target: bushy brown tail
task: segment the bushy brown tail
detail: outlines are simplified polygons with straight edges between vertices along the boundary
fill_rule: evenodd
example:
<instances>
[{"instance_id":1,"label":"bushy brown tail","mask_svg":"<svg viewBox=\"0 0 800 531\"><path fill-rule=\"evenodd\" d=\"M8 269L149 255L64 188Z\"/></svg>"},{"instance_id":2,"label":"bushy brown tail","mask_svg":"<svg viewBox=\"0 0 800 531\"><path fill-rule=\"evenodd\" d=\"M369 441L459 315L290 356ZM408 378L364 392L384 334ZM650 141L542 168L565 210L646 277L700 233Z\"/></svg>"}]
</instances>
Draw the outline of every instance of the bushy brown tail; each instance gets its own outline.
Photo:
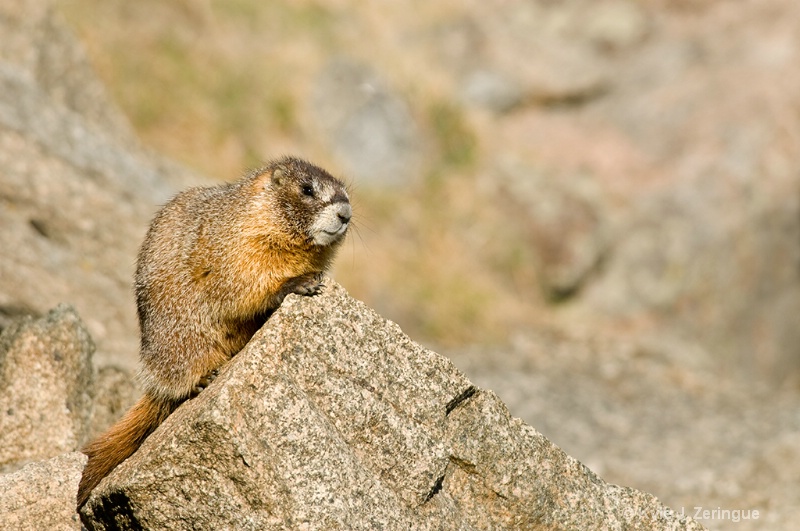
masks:
<instances>
[{"instance_id":1,"label":"bushy brown tail","mask_svg":"<svg viewBox=\"0 0 800 531\"><path fill-rule=\"evenodd\" d=\"M176 409L180 402L157 400L146 393L121 419L106 432L84 447L82 452L89 457L78 487L77 504L79 509L85 504L91 492L99 483L106 476L118 465L134 453L148 436Z\"/></svg>"}]
</instances>

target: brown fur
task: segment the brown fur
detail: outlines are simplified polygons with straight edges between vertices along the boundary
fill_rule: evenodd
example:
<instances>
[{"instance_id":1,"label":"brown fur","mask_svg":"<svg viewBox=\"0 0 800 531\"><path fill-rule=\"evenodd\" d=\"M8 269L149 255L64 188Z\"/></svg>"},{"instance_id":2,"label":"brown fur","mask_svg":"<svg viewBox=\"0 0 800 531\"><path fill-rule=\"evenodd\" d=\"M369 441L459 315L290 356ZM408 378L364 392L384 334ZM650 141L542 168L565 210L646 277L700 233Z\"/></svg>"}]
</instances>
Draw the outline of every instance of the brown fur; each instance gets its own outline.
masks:
<instances>
[{"instance_id":1,"label":"brown fur","mask_svg":"<svg viewBox=\"0 0 800 531\"><path fill-rule=\"evenodd\" d=\"M216 187L190 189L176 196L155 216L138 256L135 286L141 334L141 378L146 394L118 423L84 449L89 459L79 486L78 507L82 506L95 486L120 463L135 452L142 442L179 404L200 390L222 365L237 353L289 293L313 294L319 286L322 273L330 265L348 227L351 211L344 185L323 170L299 159L284 158L256 171L238 181Z\"/></svg>"}]
</instances>

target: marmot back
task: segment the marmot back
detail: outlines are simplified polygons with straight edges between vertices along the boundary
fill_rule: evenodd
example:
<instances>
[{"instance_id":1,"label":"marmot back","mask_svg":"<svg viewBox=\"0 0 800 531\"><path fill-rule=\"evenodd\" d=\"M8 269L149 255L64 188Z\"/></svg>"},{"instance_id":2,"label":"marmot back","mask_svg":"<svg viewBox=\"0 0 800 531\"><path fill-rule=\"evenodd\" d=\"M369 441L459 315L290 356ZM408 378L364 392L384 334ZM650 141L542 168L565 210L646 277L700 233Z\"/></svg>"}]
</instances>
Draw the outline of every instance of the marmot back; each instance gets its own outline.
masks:
<instances>
[{"instance_id":1,"label":"marmot back","mask_svg":"<svg viewBox=\"0 0 800 531\"><path fill-rule=\"evenodd\" d=\"M141 378L145 395L118 423L83 450L89 457L79 488L78 507L83 505L92 489L121 462L134 452L141 443L179 404L208 385L220 367L238 352L290 292L307 295L315 293L349 227L352 211L345 185L324 170L303 160L287 157L254 171L237 182L209 188L193 188L179 194L155 216L138 255L135 288L141 335Z\"/></svg>"}]
</instances>

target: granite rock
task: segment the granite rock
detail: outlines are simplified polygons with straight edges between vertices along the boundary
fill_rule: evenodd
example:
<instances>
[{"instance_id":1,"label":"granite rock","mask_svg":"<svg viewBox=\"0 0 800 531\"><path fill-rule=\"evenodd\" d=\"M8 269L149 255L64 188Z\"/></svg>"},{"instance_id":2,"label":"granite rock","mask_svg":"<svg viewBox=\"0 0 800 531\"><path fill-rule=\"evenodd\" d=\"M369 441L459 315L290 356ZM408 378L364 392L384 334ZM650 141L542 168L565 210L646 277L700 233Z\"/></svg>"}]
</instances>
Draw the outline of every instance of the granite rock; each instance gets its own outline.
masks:
<instances>
[{"instance_id":1,"label":"granite rock","mask_svg":"<svg viewBox=\"0 0 800 531\"><path fill-rule=\"evenodd\" d=\"M395 324L384 319L328 280L322 293L314 298L291 296L204 392L178 409L138 450L95 489L81 515L89 529L113 529L117 526L182 529L207 528L266 529L654 529L703 529L694 520L679 518L650 494L608 484L510 413L492 391L477 388L445 358L412 342Z\"/></svg>"},{"instance_id":2,"label":"granite rock","mask_svg":"<svg viewBox=\"0 0 800 531\"><path fill-rule=\"evenodd\" d=\"M62 304L39 320L29 317L22 318L6 328L0 336L0 440L0 469L10 469L25 463L50 458L66 452L77 450L85 441L88 433L92 411L93 387L92 357L94 345L83 323L71 307Z\"/></svg>"}]
</instances>

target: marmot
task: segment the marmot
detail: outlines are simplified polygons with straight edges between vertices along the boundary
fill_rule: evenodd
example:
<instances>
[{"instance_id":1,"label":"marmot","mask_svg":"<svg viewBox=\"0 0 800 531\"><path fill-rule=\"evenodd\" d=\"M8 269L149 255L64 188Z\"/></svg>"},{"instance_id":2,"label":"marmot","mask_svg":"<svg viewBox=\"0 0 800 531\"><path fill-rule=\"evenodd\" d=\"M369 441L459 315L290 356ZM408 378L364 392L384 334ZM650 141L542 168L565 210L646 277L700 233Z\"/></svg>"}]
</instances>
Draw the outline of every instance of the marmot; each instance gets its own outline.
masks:
<instances>
[{"instance_id":1,"label":"marmot","mask_svg":"<svg viewBox=\"0 0 800 531\"><path fill-rule=\"evenodd\" d=\"M82 449L89 458L81 479L77 499L79 509L103 477L136 451L145 439L184 401L205 387L224 363L238 353L288 294L314 294L346 233L353 214L345 185L321 168L289 156L254 171L239 181L215 187L190 189L177 195L155 216L138 255L135 288L141 336L141 379L145 394L113 427Z\"/></svg>"}]
</instances>

